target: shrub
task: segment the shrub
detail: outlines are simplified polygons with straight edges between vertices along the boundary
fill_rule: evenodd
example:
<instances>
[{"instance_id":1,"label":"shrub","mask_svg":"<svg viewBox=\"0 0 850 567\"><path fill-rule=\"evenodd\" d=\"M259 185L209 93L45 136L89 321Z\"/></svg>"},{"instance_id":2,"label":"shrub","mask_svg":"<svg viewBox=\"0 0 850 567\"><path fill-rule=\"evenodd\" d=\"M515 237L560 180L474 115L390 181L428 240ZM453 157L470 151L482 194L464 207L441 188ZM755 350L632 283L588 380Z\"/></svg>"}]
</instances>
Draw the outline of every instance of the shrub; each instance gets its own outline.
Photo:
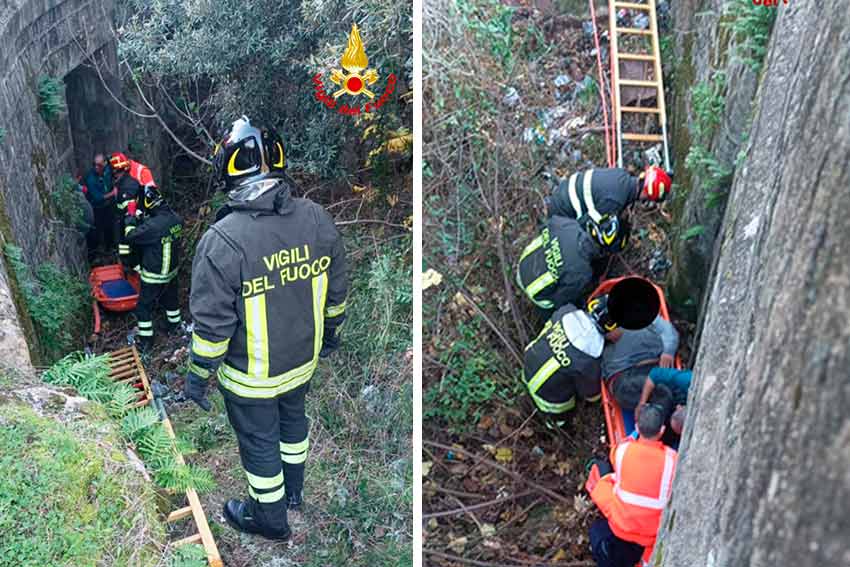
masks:
<instances>
[{"instance_id":1,"label":"shrub","mask_svg":"<svg viewBox=\"0 0 850 567\"><path fill-rule=\"evenodd\" d=\"M736 39L735 54L740 57L756 72L760 71L766 54L774 22L776 18L777 10L754 4L751 0L732 0L724 6L724 13L729 19L721 24L730 28L734 34Z\"/></svg>"},{"instance_id":2,"label":"shrub","mask_svg":"<svg viewBox=\"0 0 850 567\"><path fill-rule=\"evenodd\" d=\"M75 339L84 333L89 323L89 306L90 290L87 283L80 278L61 270L53 264L47 263L37 268L34 274L24 258L22 249L7 243L4 249L25 302L27 310L35 325L41 349L48 360L54 360L71 348Z\"/></svg>"},{"instance_id":3,"label":"shrub","mask_svg":"<svg viewBox=\"0 0 850 567\"><path fill-rule=\"evenodd\" d=\"M50 123L56 120L65 112L66 108L64 85L63 81L59 78L55 78L46 76L42 76L39 80L38 85L38 108L41 115L46 122Z\"/></svg>"},{"instance_id":4,"label":"shrub","mask_svg":"<svg viewBox=\"0 0 850 567\"><path fill-rule=\"evenodd\" d=\"M56 186L51 195L51 199L55 209L57 218L71 227L79 227L83 221L83 207L80 193L79 184L69 174L63 174L57 181Z\"/></svg>"}]
</instances>

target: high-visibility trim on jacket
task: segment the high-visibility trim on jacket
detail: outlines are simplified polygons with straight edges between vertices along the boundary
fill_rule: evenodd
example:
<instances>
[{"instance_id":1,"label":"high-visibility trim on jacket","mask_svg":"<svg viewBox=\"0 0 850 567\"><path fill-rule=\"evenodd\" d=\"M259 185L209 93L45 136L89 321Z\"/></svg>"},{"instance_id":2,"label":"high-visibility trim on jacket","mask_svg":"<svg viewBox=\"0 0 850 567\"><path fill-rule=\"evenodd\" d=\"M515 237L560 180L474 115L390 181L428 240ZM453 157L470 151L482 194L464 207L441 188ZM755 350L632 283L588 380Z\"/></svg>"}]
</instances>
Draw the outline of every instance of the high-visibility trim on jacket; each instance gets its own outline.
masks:
<instances>
[{"instance_id":1,"label":"high-visibility trim on jacket","mask_svg":"<svg viewBox=\"0 0 850 567\"><path fill-rule=\"evenodd\" d=\"M143 187L152 186L156 185L151 172L148 167L136 161L130 160L129 175L139 183Z\"/></svg>"},{"instance_id":2,"label":"high-visibility trim on jacket","mask_svg":"<svg viewBox=\"0 0 850 567\"><path fill-rule=\"evenodd\" d=\"M225 339L221 341L209 341L200 337L197 333L193 332L192 339L192 353L204 358L216 358L224 355L227 351L230 339Z\"/></svg>"},{"instance_id":3,"label":"high-visibility trim on jacket","mask_svg":"<svg viewBox=\"0 0 850 567\"><path fill-rule=\"evenodd\" d=\"M163 205L152 214L144 218L139 225L126 225L124 232L128 247L135 248L141 256L140 273L142 282L157 285L167 284L175 278L178 272L179 248L179 241L182 230L182 220L172 211Z\"/></svg>"},{"instance_id":4,"label":"high-visibility trim on jacket","mask_svg":"<svg viewBox=\"0 0 850 567\"><path fill-rule=\"evenodd\" d=\"M579 220L585 215L597 222L606 215L611 216L619 215L638 198L638 180L625 170L616 168L598 168L574 173L567 179L562 180L552 193L548 212L549 216L563 216Z\"/></svg>"},{"instance_id":5,"label":"high-visibility trim on jacket","mask_svg":"<svg viewBox=\"0 0 850 567\"><path fill-rule=\"evenodd\" d=\"M325 314L325 318L334 318L344 314L346 307L346 302L344 301L340 304L326 307Z\"/></svg>"},{"instance_id":6,"label":"high-visibility trim on jacket","mask_svg":"<svg viewBox=\"0 0 850 567\"><path fill-rule=\"evenodd\" d=\"M648 441L641 438L637 440L628 439L612 450L612 461L615 467L614 472L602 477L592 492L591 497L608 521L612 531L621 539L649 547L654 545L664 507L669 499L677 461L677 452L658 441Z\"/></svg>"},{"instance_id":7,"label":"high-visibility trim on jacket","mask_svg":"<svg viewBox=\"0 0 850 567\"><path fill-rule=\"evenodd\" d=\"M140 271L141 280L144 282L154 284L167 284L175 278L179 270L175 269L170 272L163 274L150 272L142 268Z\"/></svg>"},{"instance_id":8,"label":"high-visibility trim on jacket","mask_svg":"<svg viewBox=\"0 0 850 567\"><path fill-rule=\"evenodd\" d=\"M592 282L592 261L603 254L602 250L588 235L575 219L558 216L549 219L539 235L526 246L521 255L517 265L516 278L517 285L534 304L545 310L556 309L563 305L576 302Z\"/></svg>"}]
</instances>

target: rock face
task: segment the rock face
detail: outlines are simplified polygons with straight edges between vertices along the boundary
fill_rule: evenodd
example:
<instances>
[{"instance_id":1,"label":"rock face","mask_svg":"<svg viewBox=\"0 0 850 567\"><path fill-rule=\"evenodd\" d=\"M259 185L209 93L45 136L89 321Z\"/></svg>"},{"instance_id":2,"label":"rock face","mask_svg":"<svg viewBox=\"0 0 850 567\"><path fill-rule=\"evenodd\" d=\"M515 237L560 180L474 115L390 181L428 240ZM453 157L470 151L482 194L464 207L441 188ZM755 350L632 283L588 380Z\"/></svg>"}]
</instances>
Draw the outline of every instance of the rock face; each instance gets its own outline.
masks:
<instances>
[{"instance_id":1,"label":"rock face","mask_svg":"<svg viewBox=\"0 0 850 567\"><path fill-rule=\"evenodd\" d=\"M668 59L668 86L672 87L669 102L671 117L670 142L675 171L673 209L676 225L672 242L673 266L668 278L669 299L678 312L693 320L703 298L710 275L716 238L723 218L724 204L722 200L712 205L707 205L703 179L695 178L685 166L685 160L693 144L701 143L727 168L732 169L749 125L753 99L757 86L757 73L739 57L733 57L737 38L720 22L723 11L729 0L678 0L672 3L673 31L671 35L673 56ZM694 140L692 134L696 118L692 90L695 85L710 82L716 72L725 73L726 85L734 85L725 91L726 105L720 121L705 141ZM704 233L684 241L678 237L690 228L702 225ZM727 185L720 190L729 190Z\"/></svg>"},{"instance_id":2,"label":"rock face","mask_svg":"<svg viewBox=\"0 0 850 567\"><path fill-rule=\"evenodd\" d=\"M850 265L847 242L850 238L850 60L850 17L845 0L799 1L781 5L758 95L746 160L736 176L718 240L718 259L708 301L673 498L666 511L653 565L666 566L746 567L751 566L837 567L850 565L850 370Z\"/></svg>"},{"instance_id":3,"label":"rock face","mask_svg":"<svg viewBox=\"0 0 850 567\"><path fill-rule=\"evenodd\" d=\"M51 194L63 174L75 174L80 164L75 154L70 116L78 121L89 104L106 108L103 94L82 97L68 113L48 125L39 113L38 85L41 77L65 79L94 53L110 55L115 49L111 29L114 7L114 0L0 0L0 97L0 126L3 130L0 158L0 248L7 243L21 247L28 262L34 266L50 261L64 268L79 271L86 261L84 238L74 229L53 220L49 214L52 206ZM20 338L25 336L17 319L26 318L10 287L8 267L0 254L0 356L6 360L18 351L15 364L23 365L28 351L20 348ZM125 119L117 112L102 112L100 118L105 130L111 132L110 143L121 142L121 147L126 145Z\"/></svg>"}]
</instances>

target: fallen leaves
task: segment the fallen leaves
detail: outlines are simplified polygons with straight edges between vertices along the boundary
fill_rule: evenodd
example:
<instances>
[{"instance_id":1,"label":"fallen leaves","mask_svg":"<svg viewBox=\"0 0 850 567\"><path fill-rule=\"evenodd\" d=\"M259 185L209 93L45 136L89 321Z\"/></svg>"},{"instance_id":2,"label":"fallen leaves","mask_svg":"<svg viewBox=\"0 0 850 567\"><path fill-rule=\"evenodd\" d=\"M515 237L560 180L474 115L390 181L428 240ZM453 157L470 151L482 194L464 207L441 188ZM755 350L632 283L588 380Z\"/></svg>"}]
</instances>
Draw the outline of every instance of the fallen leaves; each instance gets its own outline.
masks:
<instances>
[{"instance_id":1,"label":"fallen leaves","mask_svg":"<svg viewBox=\"0 0 850 567\"><path fill-rule=\"evenodd\" d=\"M428 288L438 286L442 283L443 279L442 274L433 269L429 269L422 274L422 287L423 291Z\"/></svg>"}]
</instances>

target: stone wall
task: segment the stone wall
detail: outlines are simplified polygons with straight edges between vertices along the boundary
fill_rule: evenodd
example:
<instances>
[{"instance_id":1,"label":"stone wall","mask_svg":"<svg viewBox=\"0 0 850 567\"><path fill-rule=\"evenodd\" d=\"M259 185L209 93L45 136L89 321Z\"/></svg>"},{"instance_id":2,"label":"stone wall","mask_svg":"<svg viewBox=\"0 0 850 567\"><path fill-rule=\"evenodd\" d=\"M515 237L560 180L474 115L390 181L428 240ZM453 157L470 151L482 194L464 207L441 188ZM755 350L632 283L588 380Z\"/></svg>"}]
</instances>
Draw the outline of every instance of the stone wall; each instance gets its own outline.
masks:
<instances>
[{"instance_id":1,"label":"stone wall","mask_svg":"<svg viewBox=\"0 0 850 567\"><path fill-rule=\"evenodd\" d=\"M672 501L666 510L653 565L671 567L694 565L709 567L844 567L850 564L850 416L850 269L846 244L850 238L850 90L850 17L846 0L792 1L780 8L756 101L756 112L744 161L734 181L717 244L717 263L708 298Z\"/></svg>"},{"instance_id":2,"label":"stone wall","mask_svg":"<svg viewBox=\"0 0 850 567\"><path fill-rule=\"evenodd\" d=\"M685 159L696 140L692 140L693 124L695 119L692 92L694 86L710 80L717 70L726 74L726 84L733 87L726 89L726 108L707 148L725 166L732 169L751 120L753 98L757 89L758 74L740 58L734 55L736 40L730 30L721 24L724 7L730 0L679 0L672 3L673 29L671 33L672 53L665 63L671 119L670 140L675 172L672 208L676 226L673 232L672 249L673 266L668 278L669 298L676 311L690 319L695 319L702 303L712 267L715 242L723 216L724 202L708 207L700 179L695 179L685 167ZM702 226L705 231L700 235L684 241L680 238L690 227Z\"/></svg>"},{"instance_id":3,"label":"stone wall","mask_svg":"<svg viewBox=\"0 0 850 567\"><path fill-rule=\"evenodd\" d=\"M21 247L29 263L35 265L50 261L67 269L81 271L85 265L85 242L79 233L52 219L50 194L62 174L75 172L77 167L67 115L48 125L38 112L38 81L44 76L62 79L92 55L112 43L111 23L114 6L113 0L0 0L0 100L0 125L6 133L0 148L0 244L10 243ZM15 297L9 287L9 270L0 255L0 297ZM27 317L18 299L18 318ZM4 332L12 322L4 316Z\"/></svg>"}]
</instances>

